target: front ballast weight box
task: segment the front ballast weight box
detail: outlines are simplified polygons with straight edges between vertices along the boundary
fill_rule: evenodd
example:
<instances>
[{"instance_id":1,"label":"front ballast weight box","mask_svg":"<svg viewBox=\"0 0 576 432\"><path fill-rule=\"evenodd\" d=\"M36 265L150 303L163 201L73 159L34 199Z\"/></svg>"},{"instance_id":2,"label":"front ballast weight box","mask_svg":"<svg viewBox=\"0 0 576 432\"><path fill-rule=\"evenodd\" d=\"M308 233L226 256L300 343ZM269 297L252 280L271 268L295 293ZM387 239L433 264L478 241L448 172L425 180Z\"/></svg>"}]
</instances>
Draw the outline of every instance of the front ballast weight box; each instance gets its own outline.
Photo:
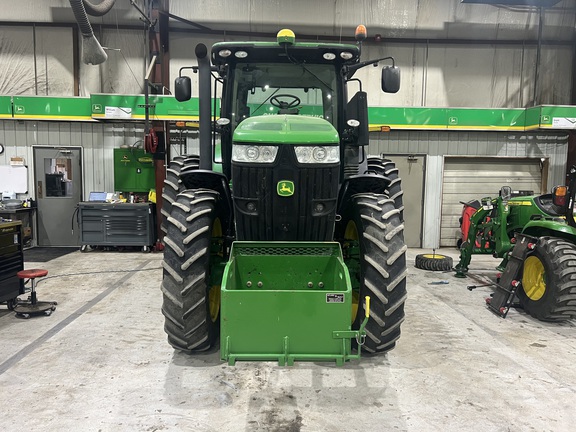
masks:
<instances>
[{"instance_id":1,"label":"front ballast weight box","mask_svg":"<svg viewBox=\"0 0 576 432\"><path fill-rule=\"evenodd\" d=\"M234 242L224 273L221 291L221 358L233 366L237 360L260 361L278 361L279 366L293 365L295 361L335 361L338 366L349 360L360 358L360 347L354 355L351 349L351 339L356 339L359 346L363 343L369 312L369 297L366 297L366 317L358 330L351 330L352 314L352 291L350 277L338 242Z\"/></svg>"}]
</instances>

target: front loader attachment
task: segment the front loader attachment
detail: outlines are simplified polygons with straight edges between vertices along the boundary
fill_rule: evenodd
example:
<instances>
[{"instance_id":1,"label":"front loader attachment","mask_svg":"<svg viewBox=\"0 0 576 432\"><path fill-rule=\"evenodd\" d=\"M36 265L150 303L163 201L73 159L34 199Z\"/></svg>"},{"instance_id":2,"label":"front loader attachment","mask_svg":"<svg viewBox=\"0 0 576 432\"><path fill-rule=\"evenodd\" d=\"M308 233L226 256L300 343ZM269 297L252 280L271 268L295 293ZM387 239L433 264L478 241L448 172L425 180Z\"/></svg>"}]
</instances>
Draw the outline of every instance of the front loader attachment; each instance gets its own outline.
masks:
<instances>
[{"instance_id":1,"label":"front loader attachment","mask_svg":"<svg viewBox=\"0 0 576 432\"><path fill-rule=\"evenodd\" d=\"M233 366L237 360L278 361L279 365L293 365L295 361L334 361L339 365L350 359L358 359L361 353L351 354L351 338L356 338L361 346L365 334L364 329L368 314L359 330L351 331L352 313L352 293L350 277L338 243L324 242L236 242L232 245L230 259L225 268L221 291L221 358ZM369 310L369 297L367 300L366 310Z\"/></svg>"}]
</instances>

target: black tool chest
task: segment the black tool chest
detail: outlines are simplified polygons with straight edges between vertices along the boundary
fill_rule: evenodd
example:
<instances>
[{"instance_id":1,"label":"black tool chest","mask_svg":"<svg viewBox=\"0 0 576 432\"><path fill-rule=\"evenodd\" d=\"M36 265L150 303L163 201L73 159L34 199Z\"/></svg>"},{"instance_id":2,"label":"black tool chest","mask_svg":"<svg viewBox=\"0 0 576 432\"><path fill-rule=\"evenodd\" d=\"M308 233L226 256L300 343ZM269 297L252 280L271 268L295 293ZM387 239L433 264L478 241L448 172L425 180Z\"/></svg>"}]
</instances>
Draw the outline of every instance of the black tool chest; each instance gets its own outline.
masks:
<instances>
[{"instance_id":1,"label":"black tool chest","mask_svg":"<svg viewBox=\"0 0 576 432\"><path fill-rule=\"evenodd\" d=\"M23 269L23 254L22 231L22 225L21 221L11 221L9 222L0 222L0 302L7 302L9 306L13 305L18 295L23 294L24 290L23 281L17 277L17 272Z\"/></svg>"}]
</instances>

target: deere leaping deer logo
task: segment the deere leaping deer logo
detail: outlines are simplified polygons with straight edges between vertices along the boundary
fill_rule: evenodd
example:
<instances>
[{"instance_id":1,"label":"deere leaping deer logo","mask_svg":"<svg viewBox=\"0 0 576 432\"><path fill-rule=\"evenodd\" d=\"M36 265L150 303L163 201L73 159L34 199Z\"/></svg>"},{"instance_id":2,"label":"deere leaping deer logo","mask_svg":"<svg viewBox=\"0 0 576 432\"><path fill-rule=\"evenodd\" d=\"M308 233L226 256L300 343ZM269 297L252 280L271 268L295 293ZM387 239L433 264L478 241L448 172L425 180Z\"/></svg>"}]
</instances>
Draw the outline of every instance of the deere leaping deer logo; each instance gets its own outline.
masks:
<instances>
[{"instance_id":1,"label":"deere leaping deer logo","mask_svg":"<svg viewBox=\"0 0 576 432\"><path fill-rule=\"evenodd\" d=\"M295 188L293 182L288 180L283 180L278 182L277 187L277 192L279 196L285 196L283 197L292 196L294 193Z\"/></svg>"}]
</instances>

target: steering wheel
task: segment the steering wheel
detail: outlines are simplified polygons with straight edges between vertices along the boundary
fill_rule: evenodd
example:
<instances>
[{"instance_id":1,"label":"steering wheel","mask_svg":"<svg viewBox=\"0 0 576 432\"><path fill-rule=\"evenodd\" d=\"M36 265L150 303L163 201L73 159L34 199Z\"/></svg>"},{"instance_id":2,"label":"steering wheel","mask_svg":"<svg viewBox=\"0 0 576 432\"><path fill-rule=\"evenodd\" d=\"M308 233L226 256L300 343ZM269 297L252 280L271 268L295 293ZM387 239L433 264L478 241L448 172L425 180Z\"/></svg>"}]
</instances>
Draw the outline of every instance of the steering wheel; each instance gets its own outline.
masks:
<instances>
[{"instance_id":1,"label":"steering wheel","mask_svg":"<svg viewBox=\"0 0 576 432\"><path fill-rule=\"evenodd\" d=\"M274 96L270 99L270 103L274 106L281 109L286 109L293 108L299 105L301 101L298 97L290 94L279 94ZM279 100L279 98L289 98L292 100L288 102Z\"/></svg>"}]
</instances>

